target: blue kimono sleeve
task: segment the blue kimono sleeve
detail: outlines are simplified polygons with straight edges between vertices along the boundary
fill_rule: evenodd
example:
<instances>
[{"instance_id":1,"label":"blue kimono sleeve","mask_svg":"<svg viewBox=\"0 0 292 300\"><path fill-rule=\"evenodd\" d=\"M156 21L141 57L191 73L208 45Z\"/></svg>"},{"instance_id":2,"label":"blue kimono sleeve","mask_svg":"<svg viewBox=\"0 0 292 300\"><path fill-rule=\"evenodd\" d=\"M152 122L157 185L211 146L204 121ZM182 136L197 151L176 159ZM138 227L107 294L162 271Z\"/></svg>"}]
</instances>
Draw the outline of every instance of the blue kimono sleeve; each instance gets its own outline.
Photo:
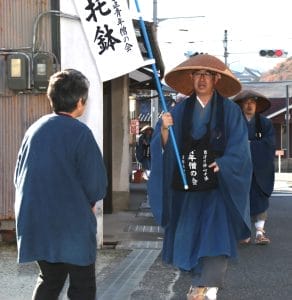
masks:
<instances>
[{"instance_id":1,"label":"blue kimono sleeve","mask_svg":"<svg viewBox=\"0 0 292 300\"><path fill-rule=\"evenodd\" d=\"M158 224L162 224L163 214L163 192L163 150L160 129L160 122L158 122L153 134L151 142L151 171L149 180L147 184L148 186L148 191L150 203L154 217L158 223Z\"/></svg>"},{"instance_id":2,"label":"blue kimono sleeve","mask_svg":"<svg viewBox=\"0 0 292 300\"><path fill-rule=\"evenodd\" d=\"M151 156L151 170L150 177L147 184L148 193L151 209L158 224L164 227L168 224L170 215L172 214L172 190L171 185L173 172L177 162L173 148L173 142L170 135L166 144L163 149L161 137L161 120L159 120L153 133L150 146ZM175 106L171 111L174 121L173 130L177 145L179 145L181 140L181 134L180 136L181 129L180 124L182 123L182 119L184 106L184 101Z\"/></svg>"},{"instance_id":3,"label":"blue kimono sleeve","mask_svg":"<svg viewBox=\"0 0 292 300\"><path fill-rule=\"evenodd\" d=\"M233 211L233 218L237 220L237 224L241 218L243 224L234 228L238 228L237 236L240 237L248 236L250 227L250 210L249 193L251 184L252 170L252 165L250 149L248 139L248 132L246 124L240 109L236 104L230 101L226 101L224 109L225 119L225 126L227 141L223 157L215 159L220 169L218 175L221 188L225 196L227 206Z\"/></svg>"}]
</instances>

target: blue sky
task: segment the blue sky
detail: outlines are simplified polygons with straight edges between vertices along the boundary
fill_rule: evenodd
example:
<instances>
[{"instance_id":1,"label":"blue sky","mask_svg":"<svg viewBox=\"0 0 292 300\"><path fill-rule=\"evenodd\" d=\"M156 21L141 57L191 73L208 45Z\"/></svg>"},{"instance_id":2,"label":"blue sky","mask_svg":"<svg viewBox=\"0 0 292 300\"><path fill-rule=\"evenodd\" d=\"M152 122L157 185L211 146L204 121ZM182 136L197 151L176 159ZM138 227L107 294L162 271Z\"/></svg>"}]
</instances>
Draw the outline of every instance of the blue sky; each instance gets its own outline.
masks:
<instances>
[{"instance_id":1,"label":"blue sky","mask_svg":"<svg viewBox=\"0 0 292 300\"><path fill-rule=\"evenodd\" d=\"M224 61L224 49L223 45L224 31L227 30L227 46L228 56L227 61L231 68L240 71L245 66L263 71L267 71L286 59L270 58L261 58L258 53L262 49L282 49L288 52L288 57L292 55L292 36L291 13L287 5L287 1L281 0L274 1L266 0L256 0L234 1L230 0L210 1L178 0L180 1L160 0L138 0L143 19L148 20L152 20L153 16L153 2L157 1L157 13L158 19L163 18L177 18L160 22L158 29L158 39L163 58L167 71L185 59L184 53L188 51L193 52L206 52L216 56ZM130 0L130 7L134 14L136 10L134 0ZM178 17L194 17L186 19Z\"/></svg>"}]
</instances>

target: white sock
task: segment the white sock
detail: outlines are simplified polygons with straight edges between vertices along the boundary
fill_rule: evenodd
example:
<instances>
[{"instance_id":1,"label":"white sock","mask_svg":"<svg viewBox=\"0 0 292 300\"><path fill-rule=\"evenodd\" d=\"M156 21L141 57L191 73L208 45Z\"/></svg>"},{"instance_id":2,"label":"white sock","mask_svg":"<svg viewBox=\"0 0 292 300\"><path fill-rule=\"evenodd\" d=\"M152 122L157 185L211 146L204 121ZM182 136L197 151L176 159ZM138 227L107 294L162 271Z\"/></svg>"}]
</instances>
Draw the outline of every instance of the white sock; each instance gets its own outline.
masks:
<instances>
[{"instance_id":1,"label":"white sock","mask_svg":"<svg viewBox=\"0 0 292 300\"><path fill-rule=\"evenodd\" d=\"M255 223L255 227L257 231L256 230L256 235L263 234L263 233L264 232L260 231L264 229L265 221L266 220L260 220L256 222ZM259 229L261 230L258 230Z\"/></svg>"},{"instance_id":2,"label":"white sock","mask_svg":"<svg viewBox=\"0 0 292 300\"><path fill-rule=\"evenodd\" d=\"M207 299L213 300L217 299L217 295L218 287L208 287L208 289L206 293L206 296L209 298Z\"/></svg>"}]
</instances>

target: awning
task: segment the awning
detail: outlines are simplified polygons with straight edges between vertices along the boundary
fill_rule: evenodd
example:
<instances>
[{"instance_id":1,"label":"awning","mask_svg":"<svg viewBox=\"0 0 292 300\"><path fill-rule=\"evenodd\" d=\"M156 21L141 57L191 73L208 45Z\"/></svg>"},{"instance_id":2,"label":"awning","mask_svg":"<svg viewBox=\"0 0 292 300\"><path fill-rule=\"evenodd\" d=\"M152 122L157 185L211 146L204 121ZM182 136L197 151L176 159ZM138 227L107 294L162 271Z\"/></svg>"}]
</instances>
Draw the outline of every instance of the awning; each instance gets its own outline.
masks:
<instances>
[{"instance_id":1,"label":"awning","mask_svg":"<svg viewBox=\"0 0 292 300\"><path fill-rule=\"evenodd\" d=\"M151 89L155 90L157 88L152 68L151 64L146 66L145 66L134 71L129 74L130 80L130 90L143 89ZM163 78L165 69L158 43L157 38L155 26L153 22L144 21L148 36L151 46L152 53L155 60L156 66L160 80ZM138 42L142 55L145 60L149 59L149 55L148 55L141 29L140 30L140 25L138 20L133 20L135 30Z\"/></svg>"}]
</instances>

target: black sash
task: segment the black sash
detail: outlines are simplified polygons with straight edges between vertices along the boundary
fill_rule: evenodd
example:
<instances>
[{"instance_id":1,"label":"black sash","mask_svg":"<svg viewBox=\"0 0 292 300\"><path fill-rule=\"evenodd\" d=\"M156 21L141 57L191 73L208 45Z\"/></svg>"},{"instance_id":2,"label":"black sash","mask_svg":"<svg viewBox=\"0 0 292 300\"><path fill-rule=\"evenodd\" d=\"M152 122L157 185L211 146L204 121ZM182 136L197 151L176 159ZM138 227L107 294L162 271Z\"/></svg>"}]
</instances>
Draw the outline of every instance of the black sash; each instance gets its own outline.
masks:
<instances>
[{"instance_id":1,"label":"black sash","mask_svg":"<svg viewBox=\"0 0 292 300\"><path fill-rule=\"evenodd\" d=\"M225 144L223 109L223 100L221 99L215 94L211 104L212 105L211 110L210 118L207 125L207 130L204 136L199 139L193 139L191 135L191 128L192 124L191 120L196 99L196 95L192 95L187 101L184 112L184 118L183 116L184 123L182 127L183 132L182 133L183 141L181 149L182 165L185 172L187 183L189 187L188 191L193 191L208 190L216 188L218 184L217 175L213 170L208 167L211 163L215 161L215 158L223 155ZM178 167L175 170L173 180L173 188L180 190L185 190ZM214 106L216 106L216 127L211 131L211 121L214 111Z\"/></svg>"},{"instance_id":2,"label":"black sash","mask_svg":"<svg viewBox=\"0 0 292 300\"><path fill-rule=\"evenodd\" d=\"M260 115L259 113L255 113L255 130L256 128L255 138L259 140L260 139L262 138L262 132L263 132L260 119Z\"/></svg>"},{"instance_id":3,"label":"black sash","mask_svg":"<svg viewBox=\"0 0 292 300\"><path fill-rule=\"evenodd\" d=\"M144 142L142 146L143 152L143 156L144 158L148 158L152 157L150 155L150 144L144 144Z\"/></svg>"}]
</instances>

